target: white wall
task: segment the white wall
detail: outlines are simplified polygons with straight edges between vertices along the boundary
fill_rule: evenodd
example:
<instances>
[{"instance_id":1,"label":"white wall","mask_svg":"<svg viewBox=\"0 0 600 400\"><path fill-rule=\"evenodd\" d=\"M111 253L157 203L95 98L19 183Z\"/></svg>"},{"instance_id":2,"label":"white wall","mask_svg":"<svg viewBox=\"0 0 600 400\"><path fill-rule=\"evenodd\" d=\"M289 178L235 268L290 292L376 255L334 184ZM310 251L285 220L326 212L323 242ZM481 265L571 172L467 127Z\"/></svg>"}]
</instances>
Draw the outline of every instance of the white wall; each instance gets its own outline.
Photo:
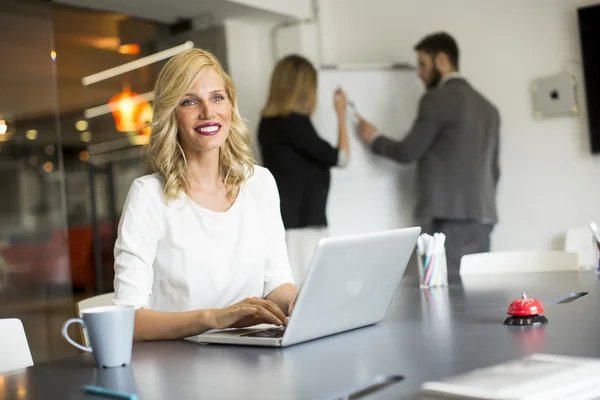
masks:
<instances>
[{"instance_id":1,"label":"white wall","mask_svg":"<svg viewBox=\"0 0 600 400\"><path fill-rule=\"evenodd\" d=\"M225 30L229 73L236 85L238 98L238 105L241 115L246 121L254 137L255 155L260 163L260 153L257 147L256 133L260 117L260 112L266 100L271 72L273 65L273 60L270 37L270 32L274 25L270 24L261 24L235 20L225 20Z\"/></svg>"},{"instance_id":2,"label":"white wall","mask_svg":"<svg viewBox=\"0 0 600 400\"><path fill-rule=\"evenodd\" d=\"M274 56L278 59L290 54L301 54L309 60L316 66L321 64L321 54L320 42L318 38L318 30L316 24L312 23L299 23L289 26L279 27L276 32L275 37L275 43Z\"/></svg>"},{"instance_id":3,"label":"white wall","mask_svg":"<svg viewBox=\"0 0 600 400\"><path fill-rule=\"evenodd\" d=\"M498 200L501 221L494 234L493 247L498 250L511 249L561 248L564 231L569 227L586 224L593 219L600 220L600 156L592 156L589 149L585 117L565 117L541 121L533 120L528 87L534 78L563 71L570 59L580 59L576 15L576 6L599 3L591 0L485 0L430 0L416 2L412 0L320 0L321 11L323 63L352 62L403 61L414 62L413 46L423 35L444 29L456 37L461 50L461 71L471 83L497 105L502 115L502 175ZM571 64L571 68L581 78L580 66Z\"/></svg>"}]
</instances>

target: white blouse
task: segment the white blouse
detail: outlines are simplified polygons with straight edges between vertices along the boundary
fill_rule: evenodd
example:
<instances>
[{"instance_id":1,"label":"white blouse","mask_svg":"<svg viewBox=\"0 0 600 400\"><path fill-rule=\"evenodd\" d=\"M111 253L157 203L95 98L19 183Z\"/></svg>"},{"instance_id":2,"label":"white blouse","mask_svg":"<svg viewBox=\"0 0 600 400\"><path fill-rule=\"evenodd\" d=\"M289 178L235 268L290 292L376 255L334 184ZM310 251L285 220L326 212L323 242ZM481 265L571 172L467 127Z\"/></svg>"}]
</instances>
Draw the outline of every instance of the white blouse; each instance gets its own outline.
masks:
<instances>
[{"instance_id":1,"label":"white blouse","mask_svg":"<svg viewBox=\"0 0 600 400\"><path fill-rule=\"evenodd\" d=\"M120 222L115 249L114 303L148 308L159 311L186 311L209 308L222 308L249 297L266 297L272 290L285 283L293 283L285 242L285 232L281 217L278 192L274 178L267 169L255 165L254 173L242 186L236 201L226 212L215 212L201 207L184 194L165 205L162 181L158 175L149 175L136 179L130 188Z\"/></svg>"}]
</instances>

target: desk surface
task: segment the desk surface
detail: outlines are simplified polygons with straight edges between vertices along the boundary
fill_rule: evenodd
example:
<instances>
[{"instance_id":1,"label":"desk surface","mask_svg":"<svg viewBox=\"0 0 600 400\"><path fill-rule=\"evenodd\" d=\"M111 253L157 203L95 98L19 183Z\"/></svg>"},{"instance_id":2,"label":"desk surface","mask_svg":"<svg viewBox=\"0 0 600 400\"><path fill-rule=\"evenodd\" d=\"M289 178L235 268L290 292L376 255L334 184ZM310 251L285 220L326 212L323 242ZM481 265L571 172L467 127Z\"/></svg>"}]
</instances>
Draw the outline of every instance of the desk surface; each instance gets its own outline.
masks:
<instances>
[{"instance_id":1,"label":"desk surface","mask_svg":"<svg viewBox=\"0 0 600 400\"><path fill-rule=\"evenodd\" d=\"M367 398L417 398L421 382L454 375L476 368L510 360L535 352L582 356L600 357L600 279L592 272L567 272L472 278L447 288L431 290L419 289L413 277L406 277L399 287L385 321L377 325L282 349L202 345L184 341L145 342L134 344L132 366L116 369L96 369L91 357L87 355L34 366L21 372L5 375L0 386L0 398L38 399L55 398L65 399L98 398L90 396L86 398L80 388L83 383L95 384L138 393L141 399L196 399L200 398L247 399L326 399L340 397L345 391L369 381L377 375L403 375L405 379L372 394ZM542 301L549 323L539 328L525 329L502 325L508 304L523 292ZM555 304L558 300L574 292L590 292L585 296L566 304Z\"/></svg>"}]
</instances>

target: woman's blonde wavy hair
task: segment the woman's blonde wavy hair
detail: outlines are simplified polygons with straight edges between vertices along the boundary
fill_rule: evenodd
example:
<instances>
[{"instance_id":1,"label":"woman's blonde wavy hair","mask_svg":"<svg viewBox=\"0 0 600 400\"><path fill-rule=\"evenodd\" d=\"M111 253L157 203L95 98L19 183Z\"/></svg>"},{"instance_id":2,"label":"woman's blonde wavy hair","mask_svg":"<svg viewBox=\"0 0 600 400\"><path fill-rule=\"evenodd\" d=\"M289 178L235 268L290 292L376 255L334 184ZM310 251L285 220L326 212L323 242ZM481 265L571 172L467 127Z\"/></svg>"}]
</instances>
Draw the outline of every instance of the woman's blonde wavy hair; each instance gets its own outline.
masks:
<instances>
[{"instance_id":1,"label":"woman's blonde wavy hair","mask_svg":"<svg viewBox=\"0 0 600 400\"><path fill-rule=\"evenodd\" d=\"M220 148L219 161L220 171L230 197L237 195L241 186L254 172L254 159L251 147L251 135L238 110L235 85L212 53L201 49L194 48L174 56L164 66L158 76L154 91L153 122L149 139L148 154L151 169L162 177L164 182L164 195L167 202L176 199L183 192L189 194L190 184L187 175L187 163L178 133L178 126L176 116L177 108L184 95L200 75L210 69L215 70L224 82L226 95L232 105L232 116L229 133L224 145Z\"/></svg>"}]
</instances>

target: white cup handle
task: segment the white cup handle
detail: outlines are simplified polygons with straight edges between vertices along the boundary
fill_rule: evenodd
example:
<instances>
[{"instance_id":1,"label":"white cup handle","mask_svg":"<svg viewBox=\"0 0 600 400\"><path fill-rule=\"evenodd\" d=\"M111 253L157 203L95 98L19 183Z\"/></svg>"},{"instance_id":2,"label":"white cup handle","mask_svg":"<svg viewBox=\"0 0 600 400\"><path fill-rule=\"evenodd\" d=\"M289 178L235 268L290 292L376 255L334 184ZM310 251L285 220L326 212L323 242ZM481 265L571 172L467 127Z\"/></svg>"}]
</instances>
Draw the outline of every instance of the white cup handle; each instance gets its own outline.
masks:
<instances>
[{"instance_id":1,"label":"white cup handle","mask_svg":"<svg viewBox=\"0 0 600 400\"><path fill-rule=\"evenodd\" d=\"M82 319L78 318L72 318L65 322L62 328L62 335L65 339L68 342L75 347L86 352L93 352L92 348L89 346L84 346L76 342L69 337L68 332L68 328L71 324L76 323L80 324L84 329L85 327L84 322Z\"/></svg>"}]
</instances>

